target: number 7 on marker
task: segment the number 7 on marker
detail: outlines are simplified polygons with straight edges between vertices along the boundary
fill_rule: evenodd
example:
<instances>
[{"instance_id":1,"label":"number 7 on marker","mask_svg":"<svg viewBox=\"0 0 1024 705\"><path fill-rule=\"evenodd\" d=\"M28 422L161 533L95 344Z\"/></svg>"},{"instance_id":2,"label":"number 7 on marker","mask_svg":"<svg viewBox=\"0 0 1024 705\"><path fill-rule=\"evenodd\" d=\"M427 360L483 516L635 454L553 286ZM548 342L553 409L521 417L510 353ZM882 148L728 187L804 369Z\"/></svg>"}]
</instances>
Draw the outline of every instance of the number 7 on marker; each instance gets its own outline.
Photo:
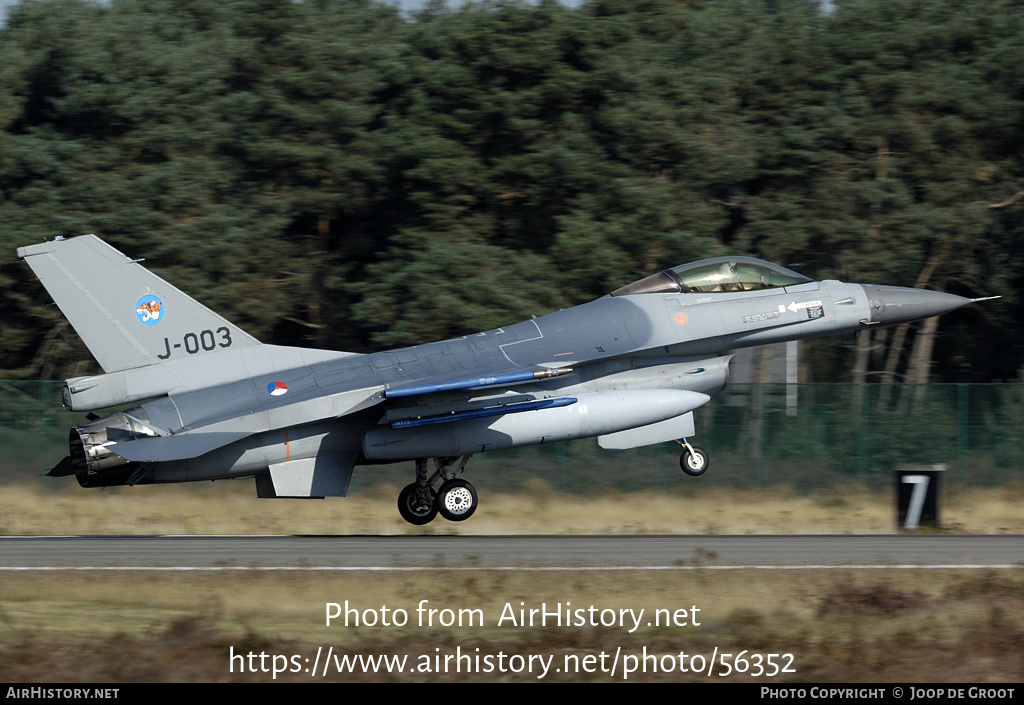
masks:
<instances>
[{"instance_id":1,"label":"number 7 on marker","mask_svg":"<svg viewBox=\"0 0 1024 705\"><path fill-rule=\"evenodd\" d=\"M912 489L910 502L905 519L904 528L910 530L916 529L920 520L922 508L926 497L929 484L929 477L926 475L907 475L902 478L902 483L910 483L915 485Z\"/></svg>"}]
</instances>

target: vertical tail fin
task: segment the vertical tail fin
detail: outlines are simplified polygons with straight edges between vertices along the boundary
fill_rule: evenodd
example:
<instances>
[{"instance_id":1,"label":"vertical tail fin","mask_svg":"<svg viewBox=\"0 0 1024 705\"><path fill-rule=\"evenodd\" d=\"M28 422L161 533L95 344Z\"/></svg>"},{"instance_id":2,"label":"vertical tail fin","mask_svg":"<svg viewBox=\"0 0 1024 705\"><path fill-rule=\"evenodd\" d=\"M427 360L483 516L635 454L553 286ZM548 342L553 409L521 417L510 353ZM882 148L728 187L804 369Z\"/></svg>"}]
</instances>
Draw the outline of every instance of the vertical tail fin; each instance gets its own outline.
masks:
<instances>
[{"instance_id":1,"label":"vertical tail fin","mask_svg":"<svg viewBox=\"0 0 1024 705\"><path fill-rule=\"evenodd\" d=\"M18 257L27 262L106 373L165 363L224 350L260 345L259 341L93 235L68 238L17 249Z\"/></svg>"}]
</instances>

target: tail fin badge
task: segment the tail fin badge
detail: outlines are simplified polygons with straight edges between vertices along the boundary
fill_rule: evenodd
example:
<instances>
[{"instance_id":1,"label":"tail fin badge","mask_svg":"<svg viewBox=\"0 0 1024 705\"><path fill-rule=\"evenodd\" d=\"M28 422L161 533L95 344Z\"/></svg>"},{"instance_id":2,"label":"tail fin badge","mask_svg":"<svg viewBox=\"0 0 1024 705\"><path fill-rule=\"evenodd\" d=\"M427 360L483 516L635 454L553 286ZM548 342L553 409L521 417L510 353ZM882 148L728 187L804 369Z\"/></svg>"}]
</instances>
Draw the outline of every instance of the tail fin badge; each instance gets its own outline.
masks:
<instances>
[{"instance_id":1,"label":"tail fin badge","mask_svg":"<svg viewBox=\"0 0 1024 705\"><path fill-rule=\"evenodd\" d=\"M163 314L163 303L158 297L151 295L146 295L139 299L136 308L136 314L140 322L146 325L155 325L160 322Z\"/></svg>"}]
</instances>

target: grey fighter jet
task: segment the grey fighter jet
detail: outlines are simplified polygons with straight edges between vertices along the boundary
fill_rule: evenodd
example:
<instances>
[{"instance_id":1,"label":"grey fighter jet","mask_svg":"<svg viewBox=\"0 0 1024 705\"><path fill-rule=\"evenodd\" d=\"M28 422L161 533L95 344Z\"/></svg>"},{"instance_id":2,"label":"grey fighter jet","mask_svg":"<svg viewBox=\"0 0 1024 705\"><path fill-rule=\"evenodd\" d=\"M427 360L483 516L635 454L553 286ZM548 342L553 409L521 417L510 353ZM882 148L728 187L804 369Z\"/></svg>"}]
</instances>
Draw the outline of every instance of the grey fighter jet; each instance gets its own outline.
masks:
<instances>
[{"instance_id":1,"label":"grey fighter jet","mask_svg":"<svg viewBox=\"0 0 1024 705\"><path fill-rule=\"evenodd\" d=\"M926 290L814 280L774 264L746 257L720 257L675 267L634 282L594 301L509 326L450 340L365 355L265 345L94 236L89 234L18 249L106 373L66 380L62 400L67 410L84 411L143 402L114 415L90 419L69 431L70 454L48 474L75 475L83 488L254 477L259 498L345 496L355 466L414 460L416 477L398 496L399 513L412 524L430 523L438 513L452 522L468 519L477 508L477 491L461 477L470 456L479 452L591 437L612 451L670 441L682 445L681 467L688 475L703 475L709 464L707 453L688 442L694 431L693 412L727 384L730 350L925 319L979 300Z\"/></svg>"}]
</instances>

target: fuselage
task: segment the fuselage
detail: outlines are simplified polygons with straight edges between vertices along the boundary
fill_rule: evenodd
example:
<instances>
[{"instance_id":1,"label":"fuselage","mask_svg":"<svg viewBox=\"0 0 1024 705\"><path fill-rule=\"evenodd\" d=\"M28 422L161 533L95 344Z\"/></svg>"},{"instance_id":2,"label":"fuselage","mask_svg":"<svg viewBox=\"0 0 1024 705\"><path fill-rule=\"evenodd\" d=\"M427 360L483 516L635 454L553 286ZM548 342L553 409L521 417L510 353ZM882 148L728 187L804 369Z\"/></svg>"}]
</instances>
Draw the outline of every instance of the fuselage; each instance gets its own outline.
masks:
<instances>
[{"instance_id":1,"label":"fuselage","mask_svg":"<svg viewBox=\"0 0 1024 705\"><path fill-rule=\"evenodd\" d=\"M727 359L714 359L728 350L857 329L870 314L867 297L861 285L827 281L751 291L704 293L656 293L610 296L513 325L445 341L369 354L332 359L160 398L127 411L158 436L193 431L248 416L354 389L381 387L387 389L440 380L506 372L527 367L572 368L572 374L505 390L466 390L384 402L339 419L319 420L255 434L197 457L158 463L145 481L171 482L244 476L264 472L270 465L325 453L355 453L359 463L392 461L430 455L423 447L424 439L472 431L471 438L502 423L501 419L458 421L439 427L407 431L383 430L381 422L389 415L412 415L418 407L471 408L512 398L561 398L623 390L651 390L652 401L661 389L687 390L713 395L726 384L728 373ZM537 432L530 431L496 444L446 445L454 454L537 443ZM408 454L370 450L365 443L368 434L410 437ZM608 423L564 430L550 440L563 440L608 432ZM580 414L580 408L535 412L534 418ZM591 398L591 410L623 405L622 399L604 402L599 396ZM268 385L276 385L284 395L268 395ZM117 475L129 473L133 464L126 462ZM523 425L527 416L504 423Z\"/></svg>"},{"instance_id":2,"label":"fuselage","mask_svg":"<svg viewBox=\"0 0 1024 705\"><path fill-rule=\"evenodd\" d=\"M150 381L147 367L69 382L67 395L96 404L120 394L137 397L149 390L165 389L165 396L71 430L71 469L85 485L186 481L258 475L303 459L331 457L341 466L458 455L595 436L608 440L607 447L629 447L671 434L660 425L686 417L726 385L731 350L915 320L958 308L970 300L923 290L814 280L769 263L747 258L718 258L682 266L648 277L596 300L516 324L449 340L364 355L255 346L211 356L203 371L230 380L208 385L182 384L190 360L170 359ZM634 429L654 429L633 437Z\"/></svg>"},{"instance_id":3,"label":"fuselage","mask_svg":"<svg viewBox=\"0 0 1024 705\"><path fill-rule=\"evenodd\" d=\"M398 493L399 514L419 526L439 515L454 522L470 518L478 505L474 487L460 476L471 454L596 436L601 447L613 451L675 441L681 445L680 470L693 477L706 473L710 456L687 439L695 433L694 413L728 382L730 350L922 319L959 308L972 300L939 292L814 280L781 266L747 257L719 257L686 264L647 276L589 303L497 329L438 342L365 355L266 345L92 234L49 241L18 249L105 372L67 380L61 397L67 410L84 411L138 405L70 429L69 454L48 473L52 476L74 475L84 487L192 481L253 476L259 498L345 496L356 465L415 459L415 480Z\"/></svg>"}]
</instances>

